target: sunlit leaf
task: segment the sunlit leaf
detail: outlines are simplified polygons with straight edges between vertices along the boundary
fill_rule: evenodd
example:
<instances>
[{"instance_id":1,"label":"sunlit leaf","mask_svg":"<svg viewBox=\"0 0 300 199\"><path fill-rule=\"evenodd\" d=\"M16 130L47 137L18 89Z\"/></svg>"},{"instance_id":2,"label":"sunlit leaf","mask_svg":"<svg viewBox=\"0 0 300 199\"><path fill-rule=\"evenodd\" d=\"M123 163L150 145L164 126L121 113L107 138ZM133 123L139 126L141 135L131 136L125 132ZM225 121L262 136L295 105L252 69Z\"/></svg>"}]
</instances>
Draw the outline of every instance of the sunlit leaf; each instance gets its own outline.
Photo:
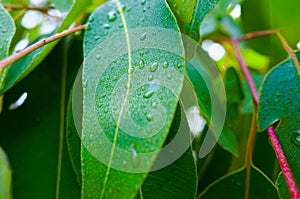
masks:
<instances>
[{"instance_id":1,"label":"sunlit leaf","mask_svg":"<svg viewBox=\"0 0 300 199\"><path fill-rule=\"evenodd\" d=\"M280 143L298 186L300 186L300 174L299 170L300 166L300 132L299 128L300 124L300 111L298 103L300 99L300 86L299 88L300 80L299 75L293 61L290 59L283 62L270 71L264 80L260 93L260 99L258 113L258 123L259 131L262 131L275 122L280 121L275 130L277 136ZM299 53L297 53L297 58L299 61Z\"/></svg>"},{"instance_id":2,"label":"sunlit leaf","mask_svg":"<svg viewBox=\"0 0 300 199\"><path fill-rule=\"evenodd\" d=\"M187 23L191 23L194 12L194 9L196 4L196 0L188 0L184 1L180 0L167 0L171 8L174 12L175 16L179 18L182 22Z\"/></svg>"},{"instance_id":3,"label":"sunlit leaf","mask_svg":"<svg viewBox=\"0 0 300 199\"><path fill-rule=\"evenodd\" d=\"M83 70L83 107L82 146L81 158L82 162L82 197L97 198L131 198L135 197L147 173L127 173L131 172L146 172L150 170L160 148L163 146L169 130L177 104L183 81L184 63L183 46L176 22L166 2L159 0L140 2L130 0L109 2L98 8L92 15L89 20L88 28L86 32L84 46L85 60ZM165 45L166 49L175 50L176 54L158 48L146 46L147 42L154 40ZM176 31L173 35L168 38L161 33L161 28ZM169 38L168 42L160 42ZM144 44L146 47L137 47Z\"/></svg>"}]
</instances>

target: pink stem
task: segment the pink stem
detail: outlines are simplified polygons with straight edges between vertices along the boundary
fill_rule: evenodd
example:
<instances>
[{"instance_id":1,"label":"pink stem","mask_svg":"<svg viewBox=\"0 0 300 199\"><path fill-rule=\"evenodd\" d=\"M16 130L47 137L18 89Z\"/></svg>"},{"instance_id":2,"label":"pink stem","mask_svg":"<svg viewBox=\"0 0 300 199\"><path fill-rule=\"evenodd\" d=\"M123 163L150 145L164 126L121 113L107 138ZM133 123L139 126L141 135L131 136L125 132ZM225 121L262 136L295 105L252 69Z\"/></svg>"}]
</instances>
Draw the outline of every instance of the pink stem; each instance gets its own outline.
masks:
<instances>
[{"instance_id":1,"label":"pink stem","mask_svg":"<svg viewBox=\"0 0 300 199\"><path fill-rule=\"evenodd\" d=\"M253 99L256 105L257 105L259 100L258 93L257 91L253 80L247 66L243 58L242 57L241 52L238 45L238 40L232 40L232 43L235 50L238 61L241 67L241 69L243 73L251 91Z\"/></svg>"},{"instance_id":2,"label":"pink stem","mask_svg":"<svg viewBox=\"0 0 300 199\"><path fill-rule=\"evenodd\" d=\"M268 134L275 150L276 155L279 161L280 166L281 168L288 187L290 194L292 199L299 199L300 197L300 193L295 181L293 175L291 171L280 144L277 138L274 130L272 126L271 126L266 130L268 130Z\"/></svg>"},{"instance_id":3,"label":"pink stem","mask_svg":"<svg viewBox=\"0 0 300 199\"><path fill-rule=\"evenodd\" d=\"M300 199L300 193L290 168L284 154L278 139L272 126L271 125L268 129L268 133L280 165L282 171L289 190L292 199ZM254 82L247 66L243 58L242 57L241 52L238 45L238 39L234 39L231 41L235 50L238 61L241 67L243 73L251 91L253 99L255 105L258 105L259 100L258 93L255 86Z\"/></svg>"}]
</instances>

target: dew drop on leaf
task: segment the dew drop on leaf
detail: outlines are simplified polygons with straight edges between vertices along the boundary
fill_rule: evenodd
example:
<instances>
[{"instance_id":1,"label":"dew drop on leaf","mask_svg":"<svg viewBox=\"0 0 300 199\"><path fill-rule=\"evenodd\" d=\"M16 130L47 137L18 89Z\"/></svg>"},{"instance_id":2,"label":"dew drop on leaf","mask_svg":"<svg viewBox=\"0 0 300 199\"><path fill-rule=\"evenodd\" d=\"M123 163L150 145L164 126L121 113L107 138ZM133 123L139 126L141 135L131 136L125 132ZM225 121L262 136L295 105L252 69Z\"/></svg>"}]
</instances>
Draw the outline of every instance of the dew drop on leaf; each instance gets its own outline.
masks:
<instances>
[{"instance_id":1,"label":"dew drop on leaf","mask_svg":"<svg viewBox=\"0 0 300 199\"><path fill-rule=\"evenodd\" d=\"M159 63L155 62L151 65L150 70L151 72L155 72L158 68L158 64Z\"/></svg>"},{"instance_id":2,"label":"dew drop on leaf","mask_svg":"<svg viewBox=\"0 0 300 199\"><path fill-rule=\"evenodd\" d=\"M165 61L163 64L163 68L168 68L169 65L168 62Z\"/></svg>"},{"instance_id":3,"label":"dew drop on leaf","mask_svg":"<svg viewBox=\"0 0 300 199\"><path fill-rule=\"evenodd\" d=\"M112 11L109 12L107 16L109 22L112 22L116 20L117 18L117 13L116 12L112 10Z\"/></svg>"},{"instance_id":4,"label":"dew drop on leaf","mask_svg":"<svg viewBox=\"0 0 300 199\"><path fill-rule=\"evenodd\" d=\"M299 147L300 147L300 130L298 130L292 134L291 138L291 142L295 145Z\"/></svg>"},{"instance_id":5,"label":"dew drop on leaf","mask_svg":"<svg viewBox=\"0 0 300 199\"><path fill-rule=\"evenodd\" d=\"M146 39L147 35L146 31L145 33L142 34L140 38L141 41L144 41Z\"/></svg>"},{"instance_id":6,"label":"dew drop on leaf","mask_svg":"<svg viewBox=\"0 0 300 199\"><path fill-rule=\"evenodd\" d=\"M153 108L158 108L158 103L157 102L153 102L151 106Z\"/></svg>"},{"instance_id":7,"label":"dew drop on leaf","mask_svg":"<svg viewBox=\"0 0 300 199\"><path fill-rule=\"evenodd\" d=\"M135 69L131 67L131 68L128 69L128 74L133 74L134 70Z\"/></svg>"},{"instance_id":8,"label":"dew drop on leaf","mask_svg":"<svg viewBox=\"0 0 300 199\"><path fill-rule=\"evenodd\" d=\"M144 66L144 61L142 60L140 60L139 65L140 68L143 68Z\"/></svg>"},{"instance_id":9,"label":"dew drop on leaf","mask_svg":"<svg viewBox=\"0 0 300 199\"><path fill-rule=\"evenodd\" d=\"M153 75L149 75L148 80L151 81L155 78L154 77Z\"/></svg>"},{"instance_id":10,"label":"dew drop on leaf","mask_svg":"<svg viewBox=\"0 0 300 199\"><path fill-rule=\"evenodd\" d=\"M146 92L143 96L145 98L151 98L153 96L154 92L155 91L150 91Z\"/></svg>"},{"instance_id":11,"label":"dew drop on leaf","mask_svg":"<svg viewBox=\"0 0 300 199\"><path fill-rule=\"evenodd\" d=\"M103 29L110 29L111 28L110 24L106 23L105 22L102 26Z\"/></svg>"},{"instance_id":12,"label":"dew drop on leaf","mask_svg":"<svg viewBox=\"0 0 300 199\"><path fill-rule=\"evenodd\" d=\"M149 122L152 121L153 117L151 114L147 114L147 117L146 117Z\"/></svg>"}]
</instances>

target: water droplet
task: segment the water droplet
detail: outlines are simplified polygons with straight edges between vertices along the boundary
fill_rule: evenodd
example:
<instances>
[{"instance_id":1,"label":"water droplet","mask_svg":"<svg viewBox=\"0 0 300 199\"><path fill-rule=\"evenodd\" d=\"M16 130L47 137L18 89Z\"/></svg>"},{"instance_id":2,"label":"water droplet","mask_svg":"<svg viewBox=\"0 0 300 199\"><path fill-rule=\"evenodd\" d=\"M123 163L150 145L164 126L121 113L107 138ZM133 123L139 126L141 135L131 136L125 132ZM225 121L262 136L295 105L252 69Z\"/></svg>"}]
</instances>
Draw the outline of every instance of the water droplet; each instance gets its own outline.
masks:
<instances>
[{"instance_id":1,"label":"water droplet","mask_svg":"<svg viewBox=\"0 0 300 199\"><path fill-rule=\"evenodd\" d=\"M158 64L159 63L155 62L151 65L150 70L151 72L155 72L158 68Z\"/></svg>"},{"instance_id":2,"label":"water droplet","mask_svg":"<svg viewBox=\"0 0 300 199\"><path fill-rule=\"evenodd\" d=\"M163 64L163 68L168 68L169 65L168 62L165 61Z\"/></svg>"},{"instance_id":3,"label":"water droplet","mask_svg":"<svg viewBox=\"0 0 300 199\"><path fill-rule=\"evenodd\" d=\"M123 23L119 24L119 26L117 27L122 28L125 26L122 24Z\"/></svg>"},{"instance_id":4,"label":"water droplet","mask_svg":"<svg viewBox=\"0 0 300 199\"><path fill-rule=\"evenodd\" d=\"M151 81L155 78L154 77L153 75L149 75L148 80Z\"/></svg>"},{"instance_id":5,"label":"water droplet","mask_svg":"<svg viewBox=\"0 0 300 199\"><path fill-rule=\"evenodd\" d=\"M141 3L140 1L141 5L145 5L146 1L147 0L141 0Z\"/></svg>"},{"instance_id":6,"label":"water droplet","mask_svg":"<svg viewBox=\"0 0 300 199\"><path fill-rule=\"evenodd\" d=\"M151 98L153 96L154 92L155 91L151 91L151 90L147 92L142 96L145 98Z\"/></svg>"},{"instance_id":7,"label":"water droplet","mask_svg":"<svg viewBox=\"0 0 300 199\"><path fill-rule=\"evenodd\" d=\"M134 68L130 67L128 70L128 74L133 74L134 70Z\"/></svg>"},{"instance_id":8,"label":"water droplet","mask_svg":"<svg viewBox=\"0 0 300 199\"><path fill-rule=\"evenodd\" d=\"M103 29L110 29L111 28L110 24L106 23L105 22L102 26Z\"/></svg>"},{"instance_id":9,"label":"water droplet","mask_svg":"<svg viewBox=\"0 0 300 199\"><path fill-rule=\"evenodd\" d=\"M140 68L143 68L145 64L143 60L140 60L139 65Z\"/></svg>"},{"instance_id":10,"label":"water droplet","mask_svg":"<svg viewBox=\"0 0 300 199\"><path fill-rule=\"evenodd\" d=\"M295 145L299 147L300 147L300 130L298 130L292 134L291 138L291 142Z\"/></svg>"},{"instance_id":11,"label":"water droplet","mask_svg":"<svg viewBox=\"0 0 300 199\"><path fill-rule=\"evenodd\" d=\"M96 55L96 59L99 60L101 57L101 55Z\"/></svg>"},{"instance_id":12,"label":"water droplet","mask_svg":"<svg viewBox=\"0 0 300 199\"><path fill-rule=\"evenodd\" d=\"M158 108L158 103L157 102L153 102L151 106L153 108Z\"/></svg>"},{"instance_id":13,"label":"water droplet","mask_svg":"<svg viewBox=\"0 0 300 199\"><path fill-rule=\"evenodd\" d=\"M171 75L167 75L168 80L169 79L172 79L172 76Z\"/></svg>"},{"instance_id":14,"label":"water droplet","mask_svg":"<svg viewBox=\"0 0 300 199\"><path fill-rule=\"evenodd\" d=\"M117 13L113 10L109 12L107 16L109 22L113 22L114 21L117 19Z\"/></svg>"},{"instance_id":15,"label":"water droplet","mask_svg":"<svg viewBox=\"0 0 300 199\"><path fill-rule=\"evenodd\" d=\"M147 35L146 31L145 33L142 34L140 38L141 41L144 41L146 39Z\"/></svg>"},{"instance_id":16,"label":"water droplet","mask_svg":"<svg viewBox=\"0 0 300 199\"><path fill-rule=\"evenodd\" d=\"M97 104L98 107L102 107L103 106L103 102L102 104L101 102Z\"/></svg>"},{"instance_id":17,"label":"water droplet","mask_svg":"<svg viewBox=\"0 0 300 199\"><path fill-rule=\"evenodd\" d=\"M152 114L147 114L146 118L149 122L152 121L153 117Z\"/></svg>"},{"instance_id":18,"label":"water droplet","mask_svg":"<svg viewBox=\"0 0 300 199\"><path fill-rule=\"evenodd\" d=\"M108 113L108 109L105 109L104 112L107 113Z\"/></svg>"}]
</instances>

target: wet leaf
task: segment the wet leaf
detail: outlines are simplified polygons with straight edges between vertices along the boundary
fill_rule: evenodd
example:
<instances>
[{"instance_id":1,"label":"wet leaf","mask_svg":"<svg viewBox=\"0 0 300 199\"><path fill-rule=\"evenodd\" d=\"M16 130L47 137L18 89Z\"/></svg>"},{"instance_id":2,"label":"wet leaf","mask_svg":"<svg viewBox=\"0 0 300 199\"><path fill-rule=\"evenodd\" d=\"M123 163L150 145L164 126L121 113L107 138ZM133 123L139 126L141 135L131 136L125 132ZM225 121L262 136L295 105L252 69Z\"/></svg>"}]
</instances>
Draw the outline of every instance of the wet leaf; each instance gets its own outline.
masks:
<instances>
[{"instance_id":1,"label":"wet leaf","mask_svg":"<svg viewBox=\"0 0 300 199\"><path fill-rule=\"evenodd\" d=\"M137 198L149 199L154 198L158 196L162 198L192 199L195 198L197 191L197 180L198 182L196 167L192 149L193 148L189 147L184 154L180 157L174 162L168 166L159 170L155 171L149 173L147 178L143 184ZM185 117L181 123L182 114L186 114L180 109L180 106L178 106L166 143L170 142L178 132L178 126L183 124L188 125ZM191 132L185 132L188 137ZM178 143L179 145L183 143Z\"/></svg>"},{"instance_id":2,"label":"wet leaf","mask_svg":"<svg viewBox=\"0 0 300 199\"><path fill-rule=\"evenodd\" d=\"M291 199L289 191L285 180L282 171L278 176L277 180L276 181L276 185L278 188L278 194L280 199Z\"/></svg>"},{"instance_id":3,"label":"wet leaf","mask_svg":"<svg viewBox=\"0 0 300 199\"><path fill-rule=\"evenodd\" d=\"M131 0L109 2L98 8L90 17L84 43L85 62L83 68L83 107L82 146L81 156L82 162L82 198L134 198L147 174L142 172L149 172L159 150L163 145L167 136L176 108L184 77L184 55L182 42L175 19L165 1L157 0L141 2ZM166 32L174 35L166 37ZM162 49L157 45L163 45ZM153 41L155 45L151 46Z\"/></svg>"},{"instance_id":4,"label":"wet leaf","mask_svg":"<svg viewBox=\"0 0 300 199\"><path fill-rule=\"evenodd\" d=\"M278 121L280 121L275 130L277 136L280 143L298 186L300 186L300 174L299 170L300 164L300 132L299 128L300 124L300 114L299 103L300 97L299 93L300 89L299 85L300 81L299 75L293 61L290 59L283 62L271 70L264 79L260 93L260 99L258 113L258 123L259 131L263 131L269 126ZM297 58L299 61L299 53L297 53Z\"/></svg>"}]
</instances>

